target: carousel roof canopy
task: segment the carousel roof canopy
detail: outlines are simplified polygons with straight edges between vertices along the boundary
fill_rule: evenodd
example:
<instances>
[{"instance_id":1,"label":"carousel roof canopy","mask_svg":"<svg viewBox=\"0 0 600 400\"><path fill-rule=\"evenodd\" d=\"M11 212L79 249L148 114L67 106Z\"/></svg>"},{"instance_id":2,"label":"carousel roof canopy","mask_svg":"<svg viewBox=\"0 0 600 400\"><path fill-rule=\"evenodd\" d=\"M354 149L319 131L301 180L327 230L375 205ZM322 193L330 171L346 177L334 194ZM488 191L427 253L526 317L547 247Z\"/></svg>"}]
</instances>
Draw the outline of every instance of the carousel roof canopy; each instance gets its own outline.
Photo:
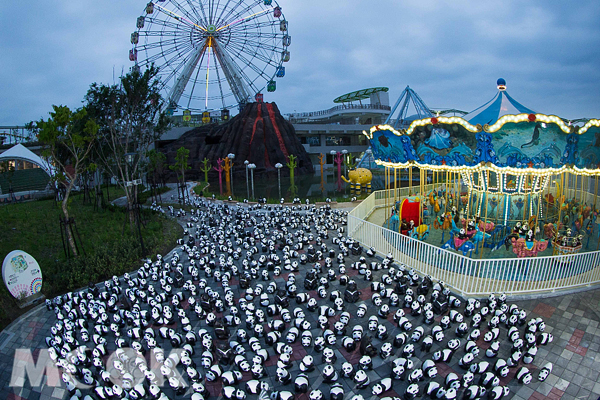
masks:
<instances>
[{"instance_id":1,"label":"carousel roof canopy","mask_svg":"<svg viewBox=\"0 0 600 400\"><path fill-rule=\"evenodd\" d=\"M497 82L498 91L494 98L485 104L465 115L462 118L473 125L481 124L482 126L486 124L491 125L493 124L504 115L531 114L535 114L536 112L526 107L510 96L506 90L506 83L504 79L500 78Z\"/></svg>"}]
</instances>

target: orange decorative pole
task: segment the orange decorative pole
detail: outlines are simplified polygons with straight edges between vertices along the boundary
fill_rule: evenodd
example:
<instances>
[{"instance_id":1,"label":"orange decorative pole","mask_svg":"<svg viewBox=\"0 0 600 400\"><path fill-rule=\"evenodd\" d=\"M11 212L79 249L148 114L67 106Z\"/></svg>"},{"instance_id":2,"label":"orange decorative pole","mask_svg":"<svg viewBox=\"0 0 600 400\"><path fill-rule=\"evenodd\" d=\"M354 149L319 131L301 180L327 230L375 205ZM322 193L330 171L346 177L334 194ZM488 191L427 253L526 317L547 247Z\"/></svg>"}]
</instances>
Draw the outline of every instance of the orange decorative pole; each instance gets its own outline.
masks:
<instances>
[{"instance_id":1,"label":"orange decorative pole","mask_svg":"<svg viewBox=\"0 0 600 400\"><path fill-rule=\"evenodd\" d=\"M232 161L229 157L225 157L227 158L224 158L223 170L225 173L227 196L230 196L232 192L231 191L231 178L230 171L232 167L233 162Z\"/></svg>"}]
</instances>

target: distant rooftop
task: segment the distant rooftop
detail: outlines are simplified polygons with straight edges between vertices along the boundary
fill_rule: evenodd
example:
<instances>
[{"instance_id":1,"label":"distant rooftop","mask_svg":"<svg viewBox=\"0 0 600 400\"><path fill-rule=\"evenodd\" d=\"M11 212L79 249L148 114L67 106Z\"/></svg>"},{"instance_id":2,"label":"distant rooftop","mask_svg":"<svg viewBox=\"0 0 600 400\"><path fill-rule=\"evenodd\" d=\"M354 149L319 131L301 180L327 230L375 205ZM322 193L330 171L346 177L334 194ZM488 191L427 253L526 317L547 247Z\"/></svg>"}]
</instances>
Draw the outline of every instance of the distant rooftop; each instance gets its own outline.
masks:
<instances>
[{"instance_id":1,"label":"distant rooftop","mask_svg":"<svg viewBox=\"0 0 600 400\"><path fill-rule=\"evenodd\" d=\"M376 93L383 92L388 92L390 88L384 87L376 87L374 88L362 89L348 93L344 95L340 96L333 100L334 103L344 103L363 100L364 99L371 98L371 95Z\"/></svg>"}]
</instances>

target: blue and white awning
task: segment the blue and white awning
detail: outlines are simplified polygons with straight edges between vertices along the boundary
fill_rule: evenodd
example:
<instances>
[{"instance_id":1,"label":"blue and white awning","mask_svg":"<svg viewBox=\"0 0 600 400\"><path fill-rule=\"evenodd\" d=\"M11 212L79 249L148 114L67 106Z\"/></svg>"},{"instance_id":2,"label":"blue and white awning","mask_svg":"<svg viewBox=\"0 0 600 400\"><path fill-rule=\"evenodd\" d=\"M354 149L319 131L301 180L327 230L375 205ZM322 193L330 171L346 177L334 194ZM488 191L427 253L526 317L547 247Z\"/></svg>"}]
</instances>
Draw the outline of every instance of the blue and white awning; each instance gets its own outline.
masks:
<instances>
[{"instance_id":1,"label":"blue and white awning","mask_svg":"<svg viewBox=\"0 0 600 400\"><path fill-rule=\"evenodd\" d=\"M483 125L487 124L490 125L494 123L504 115L515 115L524 113L531 114L536 112L524 106L511 97L505 90L505 85L504 80L498 80L498 92L492 100L467 114L462 117L465 120L474 125L479 124Z\"/></svg>"}]
</instances>

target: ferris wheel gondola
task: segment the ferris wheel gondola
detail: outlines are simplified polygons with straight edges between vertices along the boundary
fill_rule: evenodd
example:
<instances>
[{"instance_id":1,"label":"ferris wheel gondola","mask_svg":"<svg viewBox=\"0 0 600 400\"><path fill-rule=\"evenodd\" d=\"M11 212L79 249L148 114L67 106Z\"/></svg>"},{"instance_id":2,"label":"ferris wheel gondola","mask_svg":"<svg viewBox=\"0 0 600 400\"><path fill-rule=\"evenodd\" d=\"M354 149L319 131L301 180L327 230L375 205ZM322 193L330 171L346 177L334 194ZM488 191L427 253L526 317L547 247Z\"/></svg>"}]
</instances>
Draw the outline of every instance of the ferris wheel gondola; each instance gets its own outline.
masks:
<instances>
[{"instance_id":1,"label":"ferris wheel gondola","mask_svg":"<svg viewBox=\"0 0 600 400\"><path fill-rule=\"evenodd\" d=\"M240 107L251 101L266 88L270 93L276 89L275 79L285 77L284 63L290 60L291 37L288 30L288 23L283 14L282 9L274 0L201 0L193 2L189 0L163 0L146 4L142 14L136 21L136 31L131 34L130 41L133 46L129 53L129 59L135 63L134 68L139 69L153 65L159 68L159 76L167 102L169 114L179 110L205 111Z\"/></svg>"}]
</instances>

